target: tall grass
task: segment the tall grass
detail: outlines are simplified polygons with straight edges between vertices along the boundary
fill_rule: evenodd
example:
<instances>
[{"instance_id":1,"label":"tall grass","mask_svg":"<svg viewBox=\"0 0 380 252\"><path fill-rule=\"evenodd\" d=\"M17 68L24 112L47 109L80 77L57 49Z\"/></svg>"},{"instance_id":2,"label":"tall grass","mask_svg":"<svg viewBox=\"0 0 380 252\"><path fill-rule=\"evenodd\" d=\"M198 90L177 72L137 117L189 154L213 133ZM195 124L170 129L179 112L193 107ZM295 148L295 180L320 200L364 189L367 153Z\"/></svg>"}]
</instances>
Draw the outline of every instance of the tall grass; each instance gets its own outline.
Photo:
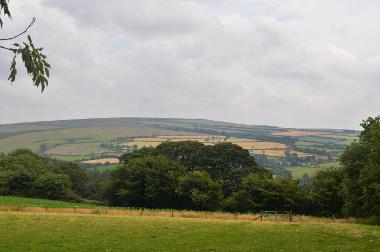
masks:
<instances>
[{"instance_id":1,"label":"tall grass","mask_svg":"<svg viewBox=\"0 0 380 252\"><path fill-rule=\"evenodd\" d=\"M93 204L76 203L51 200L27 198L9 196L0 196L0 211L13 211L36 212L41 212L81 214L92 214L115 215L143 216L160 217L186 218L209 219L231 220L248 221L268 221L272 222L276 221L283 222L290 222L289 214L264 215L262 217L259 213L233 213L218 211L213 212L203 211L184 210L162 209L145 209L135 208L109 207ZM292 215L291 221L296 222L323 223L356 223L356 219L346 219L326 218L297 215Z\"/></svg>"}]
</instances>

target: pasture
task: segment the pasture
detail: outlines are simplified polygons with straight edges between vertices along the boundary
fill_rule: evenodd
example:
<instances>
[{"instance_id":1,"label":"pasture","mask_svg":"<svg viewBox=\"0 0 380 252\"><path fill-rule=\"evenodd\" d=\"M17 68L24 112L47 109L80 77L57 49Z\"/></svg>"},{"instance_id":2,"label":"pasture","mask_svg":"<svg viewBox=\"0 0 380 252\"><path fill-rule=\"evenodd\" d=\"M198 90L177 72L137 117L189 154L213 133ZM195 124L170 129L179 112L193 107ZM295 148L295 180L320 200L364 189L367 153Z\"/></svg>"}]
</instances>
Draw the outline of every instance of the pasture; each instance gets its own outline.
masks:
<instances>
[{"instance_id":1,"label":"pasture","mask_svg":"<svg viewBox=\"0 0 380 252\"><path fill-rule=\"evenodd\" d=\"M105 164L106 165L100 165L88 166L85 168L90 169L96 170L100 172L109 171L111 171L117 168L118 166L117 164L113 164L109 165Z\"/></svg>"},{"instance_id":2,"label":"pasture","mask_svg":"<svg viewBox=\"0 0 380 252\"><path fill-rule=\"evenodd\" d=\"M340 164L337 162L326 162L328 163L323 163L319 165L313 166L307 166L303 167L299 166L293 167L286 167L287 170L291 172L293 178L301 178L305 173L309 175L310 177L312 176L319 170L337 166Z\"/></svg>"},{"instance_id":3,"label":"pasture","mask_svg":"<svg viewBox=\"0 0 380 252\"><path fill-rule=\"evenodd\" d=\"M306 223L233 221L219 220L137 216L114 216L98 214L77 214L18 212L8 212L0 211L0 251L179 251L319 251L377 251L380 246L380 228L376 226L368 226L356 224L328 223L320 223L314 222Z\"/></svg>"}]
</instances>

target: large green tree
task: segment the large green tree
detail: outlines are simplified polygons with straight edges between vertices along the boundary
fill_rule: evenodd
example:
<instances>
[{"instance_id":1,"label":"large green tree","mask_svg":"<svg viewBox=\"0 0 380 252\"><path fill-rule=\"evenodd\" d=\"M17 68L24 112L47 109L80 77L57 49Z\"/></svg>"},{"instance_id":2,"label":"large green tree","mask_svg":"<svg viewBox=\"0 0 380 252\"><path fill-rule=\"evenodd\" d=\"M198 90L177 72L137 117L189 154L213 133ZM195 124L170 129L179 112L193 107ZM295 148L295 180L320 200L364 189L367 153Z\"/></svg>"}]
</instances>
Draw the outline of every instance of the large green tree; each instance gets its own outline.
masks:
<instances>
[{"instance_id":1,"label":"large green tree","mask_svg":"<svg viewBox=\"0 0 380 252\"><path fill-rule=\"evenodd\" d=\"M40 198L55 199L64 199L70 194L71 188L71 184L70 179L67 175L63 174L59 174L51 172L47 172L41 176L36 179L33 183L33 196L36 196Z\"/></svg>"},{"instance_id":2,"label":"large green tree","mask_svg":"<svg viewBox=\"0 0 380 252\"><path fill-rule=\"evenodd\" d=\"M340 216L343 204L343 199L341 193L340 194L342 184L343 176L343 170L339 168L329 168L325 170L320 170L311 178L310 188L312 195L315 208L314 209L314 214L318 215L327 216L333 216L331 215Z\"/></svg>"},{"instance_id":3,"label":"large green tree","mask_svg":"<svg viewBox=\"0 0 380 252\"><path fill-rule=\"evenodd\" d=\"M7 195L32 196L33 183L38 177L43 175L47 170L47 168L43 160L35 156L21 152L16 155L12 153L12 154L6 157L0 159L0 183L1 193Z\"/></svg>"},{"instance_id":4,"label":"large green tree","mask_svg":"<svg viewBox=\"0 0 380 252\"><path fill-rule=\"evenodd\" d=\"M363 130L359 136L359 140L352 143L341 156L340 161L344 171L343 188L344 204L343 211L346 215L353 216L360 216L364 217L373 216L380 218L380 116L375 117L370 117L361 123Z\"/></svg>"},{"instance_id":5,"label":"large green tree","mask_svg":"<svg viewBox=\"0 0 380 252\"><path fill-rule=\"evenodd\" d=\"M43 158L26 149L20 149L9 153L9 155L0 155L0 195L14 195L28 197L39 197L55 199L82 200L78 195L83 195L87 181L87 177L83 168L73 163L60 161L47 158Z\"/></svg>"},{"instance_id":6,"label":"large green tree","mask_svg":"<svg viewBox=\"0 0 380 252\"><path fill-rule=\"evenodd\" d=\"M179 184L176 191L180 198L181 202L181 207L186 209L205 210L216 210L220 208L223 197L223 195L220 184L213 181L206 172L198 171L192 171L186 175L179 178Z\"/></svg>"},{"instance_id":7,"label":"large green tree","mask_svg":"<svg viewBox=\"0 0 380 252\"><path fill-rule=\"evenodd\" d=\"M228 195L237 190L238 185L240 184L243 177L251 173L259 172L265 172L265 170L258 167L254 157L250 155L248 151L235 144L229 143L221 143L211 146L207 146L196 141L184 141L180 142L169 142L163 143L154 148L144 148L122 156L120 160L124 163L139 157L157 155L162 155L179 162L185 166L189 172L195 170L207 172L212 180L221 184L224 195Z\"/></svg>"},{"instance_id":8,"label":"large green tree","mask_svg":"<svg viewBox=\"0 0 380 252\"><path fill-rule=\"evenodd\" d=\"M186 168L178 162L167 158L163 156L147 156L130 160L128 163L115 170L111 175L111 181L108 195L109 203L113 205L124 206L144 207L151 208L177 208L179 203L176 191L180 177L186 174Z\"/></svg>"},{"instance_id":9,"label":"large green tree","mask_svg":"<svg viewBox=\"0 0 380 252\"><path fill-rule=\"evenodd\" d=\"M224 205L225 209L231 211L246 212L251 211L256 212L262 210L294 210L300 213L308 213L310 210L311 200L304 191L298 185L298 181L290 178L286 179L275 179L270 174L263 172L258 172L256 173L252 173L244 177L238 191L233 193L230 197L226 198Z\"/></svg>"},{"instance_id":10,"label":"large green tree","mask_svg":"<svg viewBox=\"0 0 380 252\"><path fill-rule=\"evenodd\" d=\"M39 47L34 44L30 35L27 35L27 39L21 43L16 43L15 40L27 33L29 29L33 26L36 20L34 17L31 22L25 29L25 30L17 34L4 37L0 37L0 48L10 53L12 58L11 60L10 73L8 79L9 81L13 82L16 80L17 70L16 63L17 65L17 59L21 58L27 72L31 77L34 85L38 87L42 87L41 88L42 93L48 85L48 81L50 74L50 65L47 61L46 55L42 53L43 48ZM9 7L9 0L0 0L0 28L3 28L4 18L11 18L11 13Z\"/></svg>"},{"instance_id":11,"label":"large green tree","mask_svg":"<svg viewBox=\"0 0 380 252\"><path fill-rule=\"evenodd\" d=\"M73 192L79 195L83 195L85 192L86 187L88 179L87 178L86 174L85 169L81 167L77 164L76 163L61 161L59 161L54 165L52 170L56 173L67 175L72 185L72 188Z\"/></svg>"}]
</instances>

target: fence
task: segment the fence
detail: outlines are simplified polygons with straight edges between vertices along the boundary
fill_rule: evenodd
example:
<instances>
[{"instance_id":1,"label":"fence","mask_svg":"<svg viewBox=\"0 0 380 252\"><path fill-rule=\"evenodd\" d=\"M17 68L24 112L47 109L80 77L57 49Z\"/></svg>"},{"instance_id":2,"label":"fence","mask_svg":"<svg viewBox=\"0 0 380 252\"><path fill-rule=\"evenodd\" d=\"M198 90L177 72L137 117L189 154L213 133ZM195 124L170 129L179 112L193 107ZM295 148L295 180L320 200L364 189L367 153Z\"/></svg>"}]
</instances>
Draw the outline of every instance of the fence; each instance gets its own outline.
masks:
<instances>
[{"instance_id":1,"label":"fence","mask_svg":"<svg viewBox=\"0 0 380 252\"><path fill-rule=\"evenodd\" d=\"M292 210L288 211L260 211L260 219L262 222L265 218L265 220L284 221L287 221L292 222L293 220L293 215Z\"/></svg>"},{"instance_id":2,"label":"fence","mask_svg":"<svg viewBox=\"0 0 380 252\"><path fill-rule=\"evenodd\" d=\"M220 212L190 211L192 210L178 210L148 209L134 209L112 208L61 208L37 207L6 205L0 206L0 211L9 211L49 213L75 214L91 214L114 215L142 216L159 217L186 218L209 219L231 220L252 221L256 221L260 218L260 214L251 214Z\"/></svg>"},{"instance_id":3,"label":"fence","mask_svg":"<svg viewBox=\"0 0 380 252\"><path fill-rule=\"evenodd\" d=\"M208 219L213 220L226 220L249 221L255 222L256 221L273 221L296 222L325 223L335 222L338 223L356 223L356 219L344 219L321 217L316 217L300 215L295 215L290 211L261 211L257 214L251 213L239 213L217 212L213 212L178 210L147 209L134 209L112 208L59 208L26 206L4 205L0 205L0 211L10 211L44 213L76 214L89 214L112 215L141 216L159 217L180 218Z\"/></svg>"}]
</instances>

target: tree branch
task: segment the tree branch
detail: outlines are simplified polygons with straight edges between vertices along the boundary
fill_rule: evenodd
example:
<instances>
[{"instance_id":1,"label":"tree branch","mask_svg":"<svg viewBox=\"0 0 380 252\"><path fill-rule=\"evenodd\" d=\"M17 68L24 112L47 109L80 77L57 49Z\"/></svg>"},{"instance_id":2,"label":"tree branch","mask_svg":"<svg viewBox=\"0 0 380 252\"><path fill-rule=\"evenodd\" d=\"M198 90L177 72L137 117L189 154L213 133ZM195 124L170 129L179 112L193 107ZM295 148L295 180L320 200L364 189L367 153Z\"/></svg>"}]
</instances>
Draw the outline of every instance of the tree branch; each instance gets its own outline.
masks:
<instances>
[{"instance_id":1,"label":"tree branch","mask_svg":"<svg viewBox=\"0 0 380 252\"><path fill-rule=\"evenodd\" d=\"M0 48L3 49L8 50L14 52L15 52L15 49L10 48L6 47L0 45Z\"/></svg>"},{"instance_id":2,"label":"tree branch","mask_svg":"<svg viewBox=\"0 0 380 252\"><path fill-rule=\"evenodd\" d=\"M36 19L34 16L31 22L24 31L12 37L6 38L0 38L0 41L5 41L12 40L26 33L30 27L31 28L33 26L36 20Z\"/></svg>"}]
</instances>

